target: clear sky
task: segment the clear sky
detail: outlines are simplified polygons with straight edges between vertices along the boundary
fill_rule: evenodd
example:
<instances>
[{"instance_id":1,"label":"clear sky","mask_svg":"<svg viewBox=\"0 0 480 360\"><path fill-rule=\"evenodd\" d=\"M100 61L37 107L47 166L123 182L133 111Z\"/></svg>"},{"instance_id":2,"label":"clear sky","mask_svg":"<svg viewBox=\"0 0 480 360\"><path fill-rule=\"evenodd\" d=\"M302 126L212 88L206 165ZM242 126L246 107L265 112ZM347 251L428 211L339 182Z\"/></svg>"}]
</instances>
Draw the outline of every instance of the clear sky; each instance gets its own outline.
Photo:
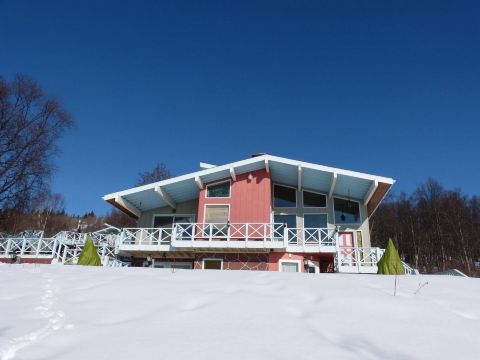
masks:
<instances>
[{"instance_id":1,"label":"clear sky","mask_svg":"<svg viewBox=\"0 0 480 360\"><path fill-rule=\"evenodd\" d=\"M197 170L199 161L221 164L246 158L255 151L396 178L395 190L409 192L431 175L448 187L457 187L469 194L480 194L480 2L446 1L310 1L108 1L0 0L0 74L10 79L16 72L31 75L50 93L58 95L71 113L78 126L61 141L62 153L52 188L66 197L67 212L82 213L92 210L102 213L110 209L101 199L102 195L135 185L138 172L150 169L158 162L164 162L176 176Z\"/></svg>"}]
</instances>

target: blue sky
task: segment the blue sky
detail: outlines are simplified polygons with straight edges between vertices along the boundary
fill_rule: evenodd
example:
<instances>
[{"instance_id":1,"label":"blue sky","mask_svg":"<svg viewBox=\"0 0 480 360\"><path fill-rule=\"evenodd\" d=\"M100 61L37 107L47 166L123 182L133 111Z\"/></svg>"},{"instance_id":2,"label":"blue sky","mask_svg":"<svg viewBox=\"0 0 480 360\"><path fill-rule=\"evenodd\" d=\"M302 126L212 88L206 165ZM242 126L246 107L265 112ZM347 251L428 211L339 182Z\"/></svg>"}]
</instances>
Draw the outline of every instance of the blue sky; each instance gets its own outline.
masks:
<instances>
[{"instance_id":1,"label":"blue sky","mask_svg":"<svg viewBox=\"0 0 480 360\"><path fill-rule=\"evenodd\" d=\"M457 187L469 194L477 194L480 175L480 2L356 1L267 2L255 1L44 1L0 0L0 74L10 79L16 72L31 75L50 93L58 95L78 124L61 142L63 153L58 159L53 188L65 196L67 211L79 214L92 210L102 214L110 208L100 198L105 194L135 185L138 172L150 169L158 162L165 162L175 175L197 170L199 161L221 164L249 157L253 152L264 152L296 159L397 178L396 190L409 192L432 175L449 188Z\"/></svg>"}]
</instances>

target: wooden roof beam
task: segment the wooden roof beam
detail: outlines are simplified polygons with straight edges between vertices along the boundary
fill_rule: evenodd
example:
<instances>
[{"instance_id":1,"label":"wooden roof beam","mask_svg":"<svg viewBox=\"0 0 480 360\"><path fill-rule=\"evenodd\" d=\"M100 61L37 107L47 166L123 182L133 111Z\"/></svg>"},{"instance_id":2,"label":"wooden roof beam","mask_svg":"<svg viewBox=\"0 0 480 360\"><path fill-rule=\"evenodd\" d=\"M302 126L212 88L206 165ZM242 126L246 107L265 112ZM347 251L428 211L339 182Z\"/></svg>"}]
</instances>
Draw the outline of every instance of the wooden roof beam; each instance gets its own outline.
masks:
<instances>
[{"instance_id":1,"label":"wooden roof beam","mask_svg":"<svg viewBox=\"0 0 480 360\"><path fill-rule=\"evenodd\" d=\"M172 198L166 193L164 189L163 190L160 186L156 186L158 187L155 187L155 192L169 205L172 209L176 209L176 204Z\"/></svg>"},{"instance_id":2,"label":"wooden roof beam","mask_svg":"<svg viewBox=\"0 0 480 360\"><path fill-rule=\"evenodd\" d=\"M373 195L378 187L378 181L376 180L374 180L367 193L364 199L364 205L367 205Z\"/></svg>"},{"instance_id":3,"label":"wooden roof beam","mask_svg":"<svg viewBox=\"0 0 480 360\"><path fill-rule=\"evenodd\" d=\"M139 218L141 214L141 211L128 201L122 197L121 196L117 196L115 199L115 202Z\"/></svg>"},{"instance_id":4,"label":"wooden roof beam","mask_svg":"<svg viewBox=\"0 0 480 360\"><path fill-rule=\"evenodd\" d=\"M333 172L328 194L328 197L331 198L334 192L334 191L338 176L336 172Z\"/></svg>"}]
</instances>

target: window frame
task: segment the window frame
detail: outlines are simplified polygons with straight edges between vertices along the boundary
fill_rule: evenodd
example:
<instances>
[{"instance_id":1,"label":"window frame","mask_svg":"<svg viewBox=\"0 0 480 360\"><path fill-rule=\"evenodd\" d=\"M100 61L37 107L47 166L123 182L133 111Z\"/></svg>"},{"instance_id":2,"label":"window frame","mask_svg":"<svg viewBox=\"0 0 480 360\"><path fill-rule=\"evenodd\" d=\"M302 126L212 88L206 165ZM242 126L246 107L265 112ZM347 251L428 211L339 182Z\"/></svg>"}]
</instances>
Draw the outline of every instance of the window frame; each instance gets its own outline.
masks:
<instances>
[{"instance_id":1,"label":"window frame","mask_svg":"<svg viewBox=\"0 0 480 360\"><path fill-rule=\"evenodd\" d=\"M224 261L223 258L202 258L202 270L216 270L214 269L205 269L205 260L210 261L220 261L221 264L220 269L221 270L225 270L223 269L223 265Z\"/></svg>"},{"instance_id":2,"label":"window frame","mask_svg":"<svg viewBox=\"0 0 480 360\"><path fill-rule=\"evenodd\" d=\"M361 205L360 201L354 200L339 196L333 196L332 199L333 205L332 203L333 211L333 215L334 219L333 220L335 225L346 226L351 226L356 225L354 226L361 225L362 223L362 216ZM354 202L358 204L359 214L359 219L357 223L337 223L335 214L336 210L335 207L335 199L337 198L343 200Z\"/></svg>"},{"instance_id":3,"label":"window frame","mask_svg":"<svg viewBox=\"0 0 480 360\"><path fill-rule=\"evenodd\" d=\"M221 206L226 207L224 206L228 207L228 215L227 222L231 221L230 220L230 204L204 204L203 221L203 225L208 224L213 224L211 223L207 223L205 222L206 218L206 210L208 206L213 207L217 207ZM215 224L219 224L217 223L212 223Z\"/></svg>"},{"instance_id":4,"label":"window frame","mask_svg":"<svg viewBox=\"0 0 480 360\"><path fill-rule=\"evenodd\" d=\"M210 199L227 199L231 198L232 184L230 179L226 179L228 180L222 180L207 184L205 187L205 198ZM229 182L229 196L226 197L222 196L217 196L211 197L213 196L208 196L208 189L209 187L218 185Z\"/></svg>"},{"instance_id":5,"label":"window frame","mask_svg":"<svg viewBox=\"0 0 480 360\"><path fill-rule=\"evenodd\" d=\"M295 263L298 265L298 269L297 273L301 273L302 271L302 260L290 259L280 259L278 262L278 271L281 272L285 272L283 271L282 270L282 264L285 263Z\"/></svg>"},{"instance_id":6,"label":"window frame","mask_svg":"<svg viewBox=\"0 0 480 360\"><path fill-rule=\"evenodd\" d=\"M273 183L272 190L272 208L275 209L297 209L298 207L298 197L297 193L298 191L296 187L282 184L278 183ZM276 207L275 204L275 186L280 186L285 188L289 188L294 190L295 198L295 206L290 206L284 207L286 206L280 207Z\"/></svg>"},{"instance_id":7,"label":"window frame","mask_svg":"<svg viewBox=\"0 0 480 360\"><path fill-rule=\"evenodd\" d=\"M324 193L310 190L306 189L302 189L302 208L311 209L327 209L328 205L328 196ZM325 198L325 206L305 206L304 195L305 192L307 192L324 196Z\"/></svg>"}]
</instances>

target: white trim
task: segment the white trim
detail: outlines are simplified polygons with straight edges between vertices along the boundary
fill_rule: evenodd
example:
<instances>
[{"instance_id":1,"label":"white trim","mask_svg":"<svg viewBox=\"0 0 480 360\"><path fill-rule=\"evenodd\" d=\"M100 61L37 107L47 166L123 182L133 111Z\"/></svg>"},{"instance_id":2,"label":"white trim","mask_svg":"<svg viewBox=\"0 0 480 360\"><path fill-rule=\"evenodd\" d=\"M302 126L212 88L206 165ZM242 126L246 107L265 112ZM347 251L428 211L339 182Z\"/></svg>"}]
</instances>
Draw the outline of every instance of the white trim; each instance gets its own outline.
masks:
<instances>
[{"instance_id":1,"label":"white trim","mask_svg":"<svg viewBox=\"0 0 480 360\"><path fill-rule=\"evenodd\" d=\"M185 180L193 179L197 176L201 177L202 176L224 171L228 169L262 162L264 168L266 159L269 163L278 162L304 168L353 177L369 180L375 180L393 185L396 181L391 178L384 177L363 173L325 166L306 162L299 162L295 160L269 155L263 155L256 157L247 159L212 168L206 169L153 183L136 187L121 191L108 194L102 197L106 200L117 198L116 197L153 189L158 186L163 186Z\"/></svg>"},{"instance_id":2,"label":"white trim","mask_svg":"<svg viewBox=\"0 0 480 360\"><path fill-rule=\"evenodd\" d=\"M298 265L298 272L303 272L302 269L302 260L284 259L280 259L278 263L278 270L279 272L283 272L282 269L282 264L285 263L297 263Z\"/></svg>"},{"instance_id":3,"label":"white trim","mask_svg":"<svg viewBox=\"0 0 480 360\"><path fill-rule=\"evenodd\" d=\"M297 190L300 192L302 188L302 166L300 165L298 165L297 183Z\"/></svg>"},{"instance_id":4,"label":"white trim","mask_svg":"<svg viewBox=\"0 0 480 360\"><path fill-rule=\"evenodd\" d=\"M265 159L265 168L267 173L270 173L270 171L268 159Z\"/></svg>"},{"instance_id":5,"label":"white trim","mask_svg":"<svg viewBox=\"0 0 480 360\"><path fill-rule=\"evenodd\" d=\"M121 196L117 196L116 198L115 196L115 202L119 204L135 215L136 215L139 219L141 215L141 211L138 209L132 204L127 200L122 198Z\"/></svg>"},{"instance_id":6,"label":"white trim","mask_svg":"<svg viewBox=\"0 0 480 360\"><path fill-rule=\"evenodd\" d=\"M327 209L328 207L328 198L327 194L321 192L308 190L309 189L302 189L302 210L303 208L310 209ZM322 195L325 197L325 206L321 207L313 206L305 206L304 199L304 192L307 192L315 194Z\"/></svg>"},{"instance_id":7,"label":"white trim","mask_svg":"<svg viewBox=\"0 0 480 360\"><path fill-rule=\"evenodd\" d=\"M199 165L200 169L204 169L202 170L214 168L216 167L216 165L208 164L210 163L200 162Z\"/></svg>"},{"instance_id":8,"label":"white trim","mask_svg":"<svg viewBox=\"0 0 480 360\"><path fill-rule=\"evenodd\" d=\"M167 192L165 192L160 186L156 186L154 190L172 209L176 209L176 204L174 200L169 196Z\"/></svg>"},{"instance_id":9,"label":"white trim","mask_svg":"<svg viewBox=\"0 0 480 360\"><path fill-rule=\"evenodd\" d=\"M280 184L281 183L273 183L272 186L272 205L274 209L297 209L298 207L298 203L297 188L293 186ZM295 194L295 206L283 207L275 207L275 186L279 186L289 188L294 190Z\"/></svg>"},{"instance_id":10,"label":"white trim","mask_svg":"<svg viewBox=\"0 0 480 360\"><path fill-rule=\"evenodd\" d=\"M198 188L199 186L199 190L202 190L204 187L204 185L200 177L198 176L195 177L195 183L196 181Z\"/></svg>"},{"instance_id":11,"label":"white trim","mask_svg":"<svg viewBox=\"0 0 480 360\"><path fill-rule=\"evenodd\" d=\"M233 167L232 167L229 169L230 175L233 181L236 181L236 175Z\"/></svg>"},{"instance_id":12,"label":"white trim","mask_svg":"<svg viewBox=\"0 0 480 360\"><path fill-rule=\"evenodd\" d=\"M210 261L220 261L221 263L221 269L219 270L223 270L223 258L202 258L202 270L205 270L204 265L205 260Z\"/></svg>"},{"instance_id":13,"label":"white trim","mask_svg":"<svg viewBox=\"0 0 480 360\"><path fill-rule=\"evenodd\" d=\"M194 220L191 222L195 223L196 221L196 214L185 214L169 213L171 214L165 213L160 213L158 214L152 214L151 228L155 228L154 224L155 222L155 217L173 217L174 219L173 223L177 222L175 220L176 217L192 217L193 219Z\"/></svg>"},{"instance_id":14,"label":"white trim","mask_svg":"<svg viewBox=\"0 0 480 360\"><path fill-rule=\"evenodd\" d=\"M333 223L334 225L347 226L357 226L362 224L363 222L362 216L361 205L360 201L354 200L339 196L334 196L332 200L333 214ZM335 198L337 198L343 200L354 202L358 203L359 209L359 222L357 223L336 223L335 210Z\"/></svg>"},{"instance_id":15,"label":"white trim","mask_svg":"<svg viewBox=\"0 0 480 360\"><path fill-rule=\"evenodd\" d=\"M228 208L228 217L227 221L230 221L230 204L204 204L203 221L202 220L203 225L208 224L210 223L205 223L206 214L206 210L207 206L227 206Z\"/></svg>"},{"instance_id":16,"label":"white trim","mask_svg":"<svg viewBox=\"0 0 480 360\"><path fill-rule=\"evenodd\" d=\"M374 193L378 187L378 181L376 180L374 180L367 193L364 199L364 205L367 205Z\"/></svg>"},{"instance_id":17,"label":"white trim","mask_svg":"<svg viewBox=\"0 0 480 360\"><path fill-rule=\"evenodd\" d=\"M227 199L231 198L232 185L230 179L226 179L228 180L222 180L207 184L205 188L205 198L212 199ZM227 197L209 197L208 194L208 187L218 185L228 182L229 184L229 196Z\"/></svg>"},{"instance_id":18,"label":"white trim","mask_svg":"<svg viewBox=\"0 0 480 360\"><path fill-rule=\"evenodd\" d=\"M329 199L330 197L331 199L334 192L335 187L338 176L336 172L335 171L332 175L332 177L329 189L328 195Z\"/></svg>"}]
</instances>

